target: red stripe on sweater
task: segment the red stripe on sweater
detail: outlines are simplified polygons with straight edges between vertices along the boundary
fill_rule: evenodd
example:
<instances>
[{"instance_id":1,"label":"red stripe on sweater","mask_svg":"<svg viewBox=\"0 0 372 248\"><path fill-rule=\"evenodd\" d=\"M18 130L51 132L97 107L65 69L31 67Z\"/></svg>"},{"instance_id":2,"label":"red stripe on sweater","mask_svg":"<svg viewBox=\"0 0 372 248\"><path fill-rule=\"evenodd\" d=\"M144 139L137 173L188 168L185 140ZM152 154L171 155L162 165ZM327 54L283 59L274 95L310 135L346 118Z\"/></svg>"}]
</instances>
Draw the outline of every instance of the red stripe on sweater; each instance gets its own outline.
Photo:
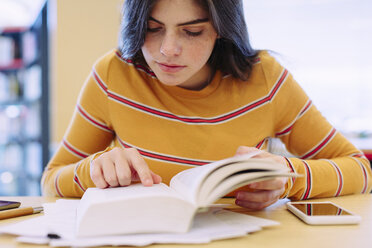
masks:
<instances>
[{"instance_id":1,"label":"red stripe on sweater","mask_svg":"<svg viewBox=\"0 0 372 248\"><path fill-rule=\"evenodd\" d=\"M173 157L147 151L137 148L136 148L141 155L151 158L161 160L168 162L172 162L182 164L198 166L203 165L210 163L210 162L205 161L201 161L188 159ZM119 142L126 148L130 148L132 147L131 145L127 144L120 139L118 137Z\"/></svg>"},{"instance_id":2,"label":"red stripe on sweater","mask_svg":"<svg viewBox=\"0 0 372 248\"><path fill-rule=\"evenodd\" d=\"M267 138L264 139L257 144L256 147L258 149L260 149L264 143L266 139Z\"/></svg>"},{"instance_id":3,"label":"red stripe on sweater","mask_svg":"<svg viewBox=\"0 0 372 248\"><path fill-rule=\"evenodd\" d=\"M183 117L167 112L148 107L135 102L118 95L112 92L108 91L108 96L117 101L136 109L161 117L182 122L189 123L206 124L223 122L231 119L243 114L268 102L274 97L278 90L285 80L286 76L288 75L288 71L284 70L276 85L275 86L268 96L264 98L235 111L234 112L217 117L211 118L189 117Z\"/></svg>"},{"instance_id":4,"label":"red stripe on sweater","mask_svg":"<svg viewBox=\"0 0 372 248\"><path fill-rule=\"evenodd\" d=\"M312 186L312 183L311 170L308 164L304 161L303 162L305 168L306 174L306 188L304 194L302 198L302 200L308 199L309 198Z\"/></svg>"},{"instance_id":5,"label":"red stripe on sweater","mask_svg":"<svg viewBox=\"0 0 372 248\"><path fill-rule=\"evenodd\" d=\"M291 172L295 173L295 171L294 167L291 162L287 157L284 157L287 162L288 166L289 165ZM293 185L295 181L295 177L292 177L291 179L292 183Z\"/></svg>"},{"instance_id":6,"label":"red stripe on sweater","mask_svg":"<svg viewBox=\"0 0 372 248\"><path fill-rule=\"evenodd\" d=\"M321 143L308 153L301 157L303 159L309 158L310 157L321 150L331 139L335 134L336 133L336 129L333 128L331 132L327 136Z\"/></svg>"},{"instance_id":7,"label":"red stripe on sweater","mask_svg":"<svg viewBox=\"0 0 372 248\"><path fill-rule=\"evenodd\" d=\"M118 58L122 61L128 64L130 64L141 70L142 70L146 73L153 77L156 77L155 73L152 70L145 66L140 64L136 64L132 59L127 59L122 57L119 51L116 51L115 53Z\"/></svg>"},{"instance_id":8,"label":"red stripe on sweater","mask_svg":"<svg viewBox=\"0 0 372 248\"><path fill-rule=\"evenodd\" d=\"M66 140L63 140L63 144L64 144L66 148L68 148L69 151L78 156L84 158L88 157L88 155L81 152L72 147Z\"/></svg>"},{"instance_id":9,"label":"red stripe on sweater","mask_svg":"<svg viewBox=\"0 0 372 248\"><path fill-rule=\"evenodd\" d=\"M91 117L78 105L77 104L77 108L80 114L86 119L95 125L96 125L108 131L112 132L112 130L107 126L95 120Z\"/></svg>"},{"instance_id":10,"label":"red stripe on sweater","mask_svg":"<svg viewBox=\"0 0 372 248\"><path fill-rule=\"evenodd\" d=\"M85 190L83 186L81 184L77 176L75 174L74 179L74 181L80 188L84 193L85 191Z\"/></svg>"},{"instance_id":11,"label":"red stripe on sweater","mask_svg":"<svg viewBox=\"0 0 372 248\"><path fill-rule=\"evenodd\" d=\"M362 168L364 179L364 186L361 193L364 193L362 194L366 193L367 189L368 182L368 178L366 170L364 166L362 166L364 165L360 163L360 165Z\"/></svg>"},{"instance_id":12,"label":"red stripe on sweater","mask_svg":"<svg viewBox=\"0 0 372 248\"><path fill-rule=\"evenodd\" d=\"M295 118L289 126L283 130L276 133L275 135L277 136L281 136L285 135L291 131L294 125L295 121L301 117L309 108L312 104L312 101L310 100L309 99L305 106Z\"/></svg>"},{"instance_id":13,"label":"red stripe on sweater","mask_svg":"<svg viewBox=\"0 0 372 248\"><path fill-rule=\"evenodd\" d=\"M339 196L341 192L343 185L343 177L341 172L337 164L332 161L328 160L335 169L337 173L339 179L339 183L338 188L336 192L335 197Z\"/></svg>"},{"instance_id":14,"label":"red stripe on sweater","mask_svg":"<svg viewBox=\"0 0 372 248\"><path fill-rule=\"evenodd\" d=\"M60 171L56 176L55 181L55 186L57 194L61 197L63 197L63 195L60 191L59 189L58 182L59 175Z\"/></svg>"},{"instance_id":15,"label":"red stripe on sweater","mask_svg":"<svg viewBox=\"0 0 372 248\"><path fill-rule=\"evenodd\" d=\"M97 71L93 71L93 76L96 81L99 85L104 91L106 94L107 92L107 87L102 81L96 72Z\"/></svg>"},{"instance_id":16,"label":"red stripe on sweater","mask_svg":"<svg viewBox=\"0 0 372 248\"><path fill-rule=\"evenodd\" d=\"M290 132L293 127L293 124L284 130L275 134L276 136L280 136Z\"/></svg>"},{"instance_id":17,"label":"red stripe on sweater","mask_svg":"<svg viewBox=\"0 0 372 248\"><path fill-rule=\"evenodd\" d=\"M312 102L310 99L304 109L300 112L299 116L303 115L309 108L312 104Z\"/></svg>"}]
</instances>

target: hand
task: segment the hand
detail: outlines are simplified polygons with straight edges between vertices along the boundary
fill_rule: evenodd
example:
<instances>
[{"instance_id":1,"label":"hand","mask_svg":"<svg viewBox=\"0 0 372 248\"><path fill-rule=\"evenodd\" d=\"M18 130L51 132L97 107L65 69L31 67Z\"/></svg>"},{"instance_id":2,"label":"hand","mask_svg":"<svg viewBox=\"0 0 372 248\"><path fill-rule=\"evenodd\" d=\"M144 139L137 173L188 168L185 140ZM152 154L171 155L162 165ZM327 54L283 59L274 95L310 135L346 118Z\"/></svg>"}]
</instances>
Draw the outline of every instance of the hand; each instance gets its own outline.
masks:
<instances>
[{"instance_id":1,"label":"hand","mask_svg":"<svg viewBox=\"0 0 372 248\"><path fill-rule=\"evenodd\" d=\"M91 162L90 173L91 178L96 187L101 188L124 186L127 186L136 181L140 181L145 186L152 186L154 183L157 184L161 182L161 177L151 171L138 151L134 148L122 148L116 147L111 150L102 154Z\"/></svg>"},{"instance_id":2,"label":"hand","mask_svg":"<svg viewBox=\"0 0 372 248\"><path fill-rule=\"evenodd\" d=\"M260 210L269 206L276 202L284 192L286 183L288 178L276 178L264 181L253 183L247 186L253 191L241 191L237 192L236 197L236 205L250 209L255 210ZM260 151L262 152L252 157L257 158L268 158L286 166L286 160L281 156L275 155L264 151ZM240 155L259 150L257 148L242 146L237 149L236 155Z\"/></svg>"}]
</instances>

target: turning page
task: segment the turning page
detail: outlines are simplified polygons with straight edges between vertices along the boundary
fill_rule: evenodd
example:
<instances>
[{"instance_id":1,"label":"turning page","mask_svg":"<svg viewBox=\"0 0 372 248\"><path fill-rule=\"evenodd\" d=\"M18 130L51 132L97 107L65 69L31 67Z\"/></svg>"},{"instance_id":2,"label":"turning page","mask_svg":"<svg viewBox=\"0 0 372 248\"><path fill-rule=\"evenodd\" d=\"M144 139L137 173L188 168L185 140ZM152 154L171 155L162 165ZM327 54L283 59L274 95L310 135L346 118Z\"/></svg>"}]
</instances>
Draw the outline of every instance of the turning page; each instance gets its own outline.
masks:
<instances>
[{"instance_id":1,"label":"turning page","mask_svg":"<svg viewBox=\"0 0 372 248\"><path fill-rule=\"evenodd\" d=\"M198 167L194 167L194 168L183 171L179 173L173 177L170 183L170 187L177 191L184 196L184 198L191 202L195 205L198 205L197 200L198 202L198 193L202 184L210 174L218 168L234 163L241 161L246 161L262 151L258 151L247 154L239 156L232 157L214 162L209 164Z\"/></svg>"}]
</instances>

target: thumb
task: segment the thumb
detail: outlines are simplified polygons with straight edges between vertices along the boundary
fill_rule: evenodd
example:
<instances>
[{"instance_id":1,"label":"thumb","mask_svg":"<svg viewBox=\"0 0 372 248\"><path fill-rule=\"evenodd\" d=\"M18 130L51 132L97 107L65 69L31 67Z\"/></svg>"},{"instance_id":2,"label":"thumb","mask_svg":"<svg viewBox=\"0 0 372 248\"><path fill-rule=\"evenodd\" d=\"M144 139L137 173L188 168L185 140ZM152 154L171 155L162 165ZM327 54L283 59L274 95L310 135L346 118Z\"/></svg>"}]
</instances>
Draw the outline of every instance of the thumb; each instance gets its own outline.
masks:
<instances>
[{"instance_id":1,"label":"thumb","mask_svg":"<svg viewBox=\"0 0 372 248\"><path fill-rule=\"evenodd\" d=\"M243 146L239 146L237 150L235 155L241 155L251 153L258 153L262 150L260 150L254 147Z\"/></svg>"}]
</instances>

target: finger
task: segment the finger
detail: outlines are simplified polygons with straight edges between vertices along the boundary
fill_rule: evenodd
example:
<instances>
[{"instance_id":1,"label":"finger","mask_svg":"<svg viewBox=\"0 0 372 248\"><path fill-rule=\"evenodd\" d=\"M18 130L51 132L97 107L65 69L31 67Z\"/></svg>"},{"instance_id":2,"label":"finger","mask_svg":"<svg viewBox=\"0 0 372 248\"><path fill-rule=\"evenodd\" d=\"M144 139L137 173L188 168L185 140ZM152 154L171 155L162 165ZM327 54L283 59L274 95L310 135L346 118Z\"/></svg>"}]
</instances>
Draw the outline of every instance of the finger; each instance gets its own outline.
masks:
<instances>
[{"instance_id":1,"label":"finger","mask_svg":"<svg viewBox=\"0 0 372 248\"><path fill-rule=\"evenodd\" d=\"M251 153L256 153L251 157L258 158L270 158L275 156L265 151L259 149L255 147L241 146L237 148L236 155L241 155Z\"/></svg>"},{"instance_id":2,"label":"finger","mask_svg":"<svg viewBox=\"0 0 372 248\"><path fill-rule=\"evenodd\" d=\"M259 151L260 150L254 147L243 146L239 146L236 152L236 155L241 155L253 152Z\"/></svg>"},{"instance_id":3,"label":"finger","mask_svg":"<svg viewBox=\"0 0 372 248\"><path fill-rule=\"evenodd\" d=\"M285 186L287 179L288 178L275 178L273 179L268 180L252 183L253 184L249 184L249 187L253 189L266 190L277 190L285 187Z\"/></svg>"},{"instance_id":4,"label":"finger","mask_svg":"<svg viewBox=\"0 0 372 248\"><path fill-rule=\"evenodd\" d=\"M162 180L161 176L155 173L150 170L151 175L153 182L153 184L158 184L162 182ZM138 174L135 172L132 176L132 181L141 181L141 180Z\"/></svg>"},{"instance_id":5,"label":"finger","mask_svg":"<svg viewBox=\"0 0 372 248\"><path fill-rule=\"evenodd\" d=\"M156 174L155 173L151 171L151 175L154 183L157 184L161 183L162 179L160 175Z\"/></svg>"},{"instance_id":6,"label":"finger","mask_svg":"<svg viewBox=\"0 0 372 248\"><path fill-rule=\"evenodd\" d=\"M108 186L103 176L102 168L99 160L96 159L92 161L90 165L90 175L93 182L98 188L107 188Z\"/></svg>"},{"instance_id":7,"label":"finger","mask_svg":"<svg viewBox=\"0 0 372 248\"><path fill-rule=\"evenodd\" d=\"M280 195L283 193L282 190L262 190L260 191L251 192L243 191L237 192L236 199L239 201L255 202L258 203L269 202L273 200L274 199L279 199Z\"/></svg>"},{"instance_id":8,"label":"finger","mask_svg":"<svg viewBox=\"0 0 372 248\"><path fill-rule=\"evenodd\" d=\"M120 186L119 185L118 180L117 178L115 166L114 162L110 160L109 162L103 164L102 166L103 176L105 180L109 186L114 187Z\"/></svg>"},{"instance_id":9,"label":"finger","mask_svg":"<svg viewBox=\"0 0 372 248\"><path fill-rule=\"evenodd\" d=\"M162 179L160 175L156 174L150 170L151 175L153 182L153 184L158 184L162 182ZM141 181L141 180L138 174L136 172L133 176L132 174L132 181Z\"/></svg>"},{"instance_id":10,"label":"finger","mask_svg":"<svg viewBox=\"0 0 372 248\"><path fill-rule=\"evenodd\" d=\"M273 204L279 200L277 199L272 199L272 200L265 202L254 202L246 201L236 200L235 203L237 205L248 209L255 210L261 210Z\"/></svg>"},{"instance_id":11,"label":"finger","mask_svg":"<svg viewBox=\"0 0 372 248\"><path fill-rule=\"evenodd\" d=\"M115 165L116 175L118 182L120 186L127 186L131 184L132 180L132 175L130 167L124 152L122 151L124 150L120 150L115 156Z\"/></svg>"},{"instance_id":12,"label":"finger","mask_svg":"<svg viewBox=\"0 0 372 248\"><path fill-rule=\"evenodd\" d=\"M133 148L128 148L130 149L126 149L127 158L130 166L134 169L135 173L136 174L137 174L141 182L144 186L152 186L154 182L151 174L151 170L148 167L145 161L137 150Z\"/></svg>"}]
</instances>

